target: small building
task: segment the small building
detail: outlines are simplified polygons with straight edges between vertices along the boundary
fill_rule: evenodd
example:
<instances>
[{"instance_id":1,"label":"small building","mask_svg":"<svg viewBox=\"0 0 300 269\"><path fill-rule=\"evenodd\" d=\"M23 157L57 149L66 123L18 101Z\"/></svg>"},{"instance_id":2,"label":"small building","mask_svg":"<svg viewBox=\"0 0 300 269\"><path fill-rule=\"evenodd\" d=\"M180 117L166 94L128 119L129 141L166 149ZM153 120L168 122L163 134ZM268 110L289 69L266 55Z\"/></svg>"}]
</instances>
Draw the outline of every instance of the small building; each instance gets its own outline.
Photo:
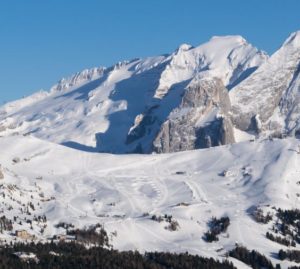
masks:
<instances>
[{"instance_id":1,"label":"small building","mask_svg":"<svg viewBox=\"0 0 300 269\"><path fill-rule=\"evenodd\" d=\"M58 235L54 235L53 239L55 240L64 241L66 240L66 235L64 234L56 234Z\"/></svg>"},{"instance_id":2,"label":"small building","mask_svg":"<svg viewBox=\"0 0 300 269\"><path fill-rule=\"evenodd\" d=\"M58 235L54 235L53 238L55 240L62 241L66 241L70 242L71 241L75 241L76 239L76 237L72 235L60 234L56 234Z\"/></svg>"},{"instance_id":3,"label":"small building","mask_svg":"<svg viewBox=\"0 0 300 269\"><path fill-rule=\"evenodd\" d=\"M231 171L229 170L225 170L219 174L220 176L227 177L233 176L235 174Z\"/></svg>"},{"instance_id":4,"label":"small building","mask_svg":"<svg viewBox=\"0 0 300 269\"><path fill-rule=\"evenodd\" d=\"M25 230L17 230L15 234L16 236L17 237L18 237L25 240L30 239L31 239L34 237Z\"/></svg>"}]
</instances>

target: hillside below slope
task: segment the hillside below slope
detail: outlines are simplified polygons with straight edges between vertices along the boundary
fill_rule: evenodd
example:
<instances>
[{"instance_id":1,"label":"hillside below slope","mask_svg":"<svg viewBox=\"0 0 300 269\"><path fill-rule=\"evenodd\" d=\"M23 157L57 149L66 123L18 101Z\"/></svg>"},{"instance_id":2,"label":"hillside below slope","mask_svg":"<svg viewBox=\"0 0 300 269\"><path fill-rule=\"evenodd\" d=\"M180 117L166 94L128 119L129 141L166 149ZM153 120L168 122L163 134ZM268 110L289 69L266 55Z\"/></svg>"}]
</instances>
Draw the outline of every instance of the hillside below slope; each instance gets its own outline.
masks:
<instances>
[{"instance_id":1,"label":"hillside below slope","mask_svg":"<svg viewBox=\"0 0 300 269\"><path fill-rule=\"evenodd\" d=\"M259 251L275 262L279 261L270 253L277 253L282 246L265 238L265 233L271 230L273 221L269 224L256 223L252 215L254 208L260 208L274 216L274 207L286 209L297 208L299 201L300 154L298 154L298 141L294 139L272 140L237 143L232 145L208 149L169 154L135 155L116 155L81 152L31 137L13 136L0 138L0 146L1 150L0 161L4 178L0 183L1 192L0 199L2 214L12 222L13 231L24 229L37 238L45 241L55 235L65 233L65 229L57 224L68 223L80 228L101 222L110 235L114 247L123 250L187 252L220 258L237 243ZM226 216L231 220L227 232L220 235L218 242L207 243L203 238L204 234L209 228L209 223L212 217L220 218ZM170 230L168 220L163 216L170 216L176 223L176 230ZM6 232L0 235L2 239L15 240L12 232ZM46 221L37 221L38 216L46 216Z\"/></svg>"}]
</instances>

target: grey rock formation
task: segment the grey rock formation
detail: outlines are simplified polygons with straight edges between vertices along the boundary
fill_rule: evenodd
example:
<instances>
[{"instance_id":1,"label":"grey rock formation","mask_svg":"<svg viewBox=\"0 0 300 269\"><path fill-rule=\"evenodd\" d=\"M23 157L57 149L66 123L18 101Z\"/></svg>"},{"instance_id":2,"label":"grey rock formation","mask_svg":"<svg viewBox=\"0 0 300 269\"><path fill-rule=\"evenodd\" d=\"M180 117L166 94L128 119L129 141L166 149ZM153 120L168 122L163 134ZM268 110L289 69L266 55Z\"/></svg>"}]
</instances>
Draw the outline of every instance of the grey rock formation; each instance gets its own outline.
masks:
<instances>
[{"instance_id":1,"label":"grey rock formation","mask_svg":"<svg viewBox=\"0 0 300 269\"><path fill-rule=\"evenodd\" d=\"M235 142L232 123L228 114L231 108L230 101L227 90L218 78L206 80L199 80L195 79L185 91L180 106L172 111L168 118L163 124L156 138L153 143L153 150L159 153L172 152L202 148L221 145Z\"/></svg>"},{"instance_id":2,"label":"grey rock formation","mask_svg":"<svg viewBox=\"0 0 300 269\"><path fill-rule=\"evenodd\" d=\"M0 166L0 180L4 179L4 173L3 175L1 164Z\"/></svg>"},{"instance_id":3,"label":"grey rock formation","mask_svg":"<svg viewBox=\"0 0 300 269\"><path fill-rule=\"evenodd\" d=\"M234 138L233 127L230 118L228 117L220 116L222 117L218 117L213 121L209 124L201 128L200 128L196 131L196 135L195 148L203 148L222 145L230 144L235 142Z\"/></svg>"},{"instance_id":4,"label":"grey rock formation","mask_svg":"<svg viewBox=\"0 0 300 269\"><path fill-rule=\"evenodd\" d=\"M292 129L298 130L299 114L299 110L298 106L299 102L300 44L300 31L290 35L280 49L276 52L250 76L230 91L230 96L232 104L232 120L236 127L244 131L256 132L259 136L264 134L280 136L286 133L291 133ZM260 126L257 126L257 118L260 122Z\"/></svg>"},{"instance_id":5,"label":"grey rock formation","mask_svg":"<svg viewBox=\"0 0 300 269\"><path fill-rule=\"evenodd\" d=\"M156 120L156 117L151 113L158 107L157 105L149 108L144 113L137 116L135 125L129 132L126 138L126 143L127 145L147 135L147 127L150 126L150 128L152 127Z\"/></svg>"}]
</instances>

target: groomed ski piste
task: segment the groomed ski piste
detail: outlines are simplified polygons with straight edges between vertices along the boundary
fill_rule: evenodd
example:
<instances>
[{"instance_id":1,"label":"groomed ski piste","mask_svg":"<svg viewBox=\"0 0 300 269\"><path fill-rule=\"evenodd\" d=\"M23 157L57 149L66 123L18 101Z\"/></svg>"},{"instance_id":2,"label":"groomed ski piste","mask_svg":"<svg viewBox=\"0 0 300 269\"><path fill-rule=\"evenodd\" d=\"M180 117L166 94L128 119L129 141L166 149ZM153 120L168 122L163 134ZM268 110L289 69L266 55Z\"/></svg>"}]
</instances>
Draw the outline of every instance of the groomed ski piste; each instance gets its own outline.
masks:
<instances>
[{"instance_id":1,"label":"groomed ski piste","mask_svg":"<svg viewBox=\"0 0 300 269\"><path fill-rule=\"evenodd\" d=\"M264 234L271 229L272 222L265 224L257 223L251 213L256 206L274 215L274 208L294 209L299 207L300 179L300 166L299 141L293 138L279 139L252 140L219 147L170 154L124 155L84 152L41 140L31 136L14 135L0 138L0 160L2 172L4 176L0 183L0 193L1 215L14 220L13 231L25 229L39 241L45 242L53 236L64 232L62 228L55 228L57 224L63 222L72 224L77 228L86 227L100 222L109 234L113 248L122 250L185 252L223 259L227 252L238 244L258 251L263 254L275 264L279 262L274 253L287 247L267 239ZM230 217L230 225L225 233L221 233L217 242L208 243L203 238L211 218ZM160 222L153 220L152 216L163 216L170 215L180 226L172 232L168 227L168 223L164 219ZM46 225L41 230L41 223L34 221L30 225L27 221L43 215L47 217ZM0 235L1 240L13 241L18 240L9 231ZM238 268L251 268L237 260L230 258ZM291 262L279 261L283 269L294 264Z\"/></svg>"}]
</instances>

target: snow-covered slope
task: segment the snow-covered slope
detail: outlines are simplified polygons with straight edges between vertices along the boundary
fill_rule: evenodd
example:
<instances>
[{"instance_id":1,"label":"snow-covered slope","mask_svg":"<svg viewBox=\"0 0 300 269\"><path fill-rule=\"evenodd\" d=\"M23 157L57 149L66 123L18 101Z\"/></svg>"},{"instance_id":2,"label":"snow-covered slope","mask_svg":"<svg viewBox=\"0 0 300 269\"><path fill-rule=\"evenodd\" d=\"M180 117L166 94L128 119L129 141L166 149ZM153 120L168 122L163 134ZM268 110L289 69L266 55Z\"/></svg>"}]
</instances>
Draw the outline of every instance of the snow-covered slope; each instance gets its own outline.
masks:
<instances>
[{"instance_id":1,"label":"snow-covered slope","mask_svg":"<svg viewBox=\"0 0 300 269\"><path fill-rule=\"evenodd\" d=\"M0 127L1 135L16 133L26 134L30 133L39 138L88 151L96 151L122 153L140 151L150 153L153 149L153 143L162 125L168 118L172 111L180 105L184 93L193 79L193 86L198 81L215 78L219 79L229 89L248 76L267 59L266 55L252 46L239 36L226 36L224 37L214 37L208 42L198 47L194 48L186 44L181 45L175 52L169 55L139 59L121 63L109 68L96 68L79 73L68 79L63 79L48 92L40 92L21 100L9 103L0 108ZM200 114L198 121L207 116ZM189 139L187 136L181 139Z\"/></svg>"},{"instance_id":2,"label":"snow-covered slope","mask_svg":"<svg viewBox=\"0 0 300 269\"><path fill-rule=\"evenodd\" d=\"M65 230L54 226L60 222L71 223L78 227L91 224L103 223L106 230L111 234L114 247L120 249L146 251L155 250L197 253L206 256L221 257L237 243L245 245L250 249L255 249L272 259L274 263L279 263L272 254L285 247L265 238L265 233L271 229L272 224L260 224L254 221L250 213L254 207L259 206L267 211L273 212L272 206L284 208L298 208L300 188L298 183L300 175L300 156L298 152L298 141L293 139L246 142L208 149L168 154L136 155L121 155L97 154L79 151L37 139L31 136L11 136L0 138L0 160L4 177L0 185L0 201L2 214L13 221L14 230L26 229L31 234L35 234L38 239L45 239ZM218 242L208 243L203 240L203 234L208 228L208 222L212 216L220 217L227 216L231 219L227 233L221 235ZM165 229L168 225L167 221L157 222L151 219L152 215L160 216L172 215L179 225L177 232ZM25 221L46 214L47 222L32 221L32 225ZM0 234L0 239L13 239L9 233Z\"/></svg>"},{"instance_id":3,"label":"snow-covered slope","mask_svg":"<svg viewBox=\"0 0 300 269\"><path fill-rule=\"evenodd\" d=\"M115 248L125 250L187 252L221 258L237 243L258 251L277 263L275 252L286 247L267 239L265 235L276 225L275 207L288 209L299 208L300 192L300 152L299 143L296 138L276 139L262 139L266 134L283 133L299 135L300 121L299 91L300 87L300 32L293 33L279 50L269 58L238 36L214 37L209 42L195 48L183 43L173 54L119 63L112 67L85 70L67 79L63 79L48 92L41 91L29 97L6 104L0 108L0 221L2 215L13 223L13 232L24 229L38 241L67 232L58 223L69 223L78 228L101 222L109 233L111 242ZM225 216L230 217L230 225L227 231L219 236L219 241L211 243L205 241L202 236L209 228L209 221L214 216L218 218ZM273 215L273 219L267 224L256 223L252 215L257 207ZM134 154L112 155L107 153L148 152L184 152L142 155ZM0 240L21 240L5 230L0 236ZM165 215L170 216L179 225L173 232ZM222 145L228 145L213 148L191 151L191 149ZM238 268L249 268L240 262L233 260ZM286 268L293 263L281 262L282 268ZM252 133L259 134L257 141L253 140ZM299 249L299 242L289 249ZM249 140L241 143L233 143L240 140Z\"/></svg>"},{"instance_id":4,"label":"snow-covered slope","mask_svg":"<svg viewBox=\"0 0 300 269\"><path fill-rule=\"evenodd\" d=\"M299 123L300 115L299 102L300 80L300 32L298 31L290 35L279 50L276 52L250 76L231 90L230 95L233 108L232 114L235 123L240 129L256 131L263 134L270 134L279 136L283 134L289 134L293 135L299 131Z\"/></svg>"}]
</instances>

